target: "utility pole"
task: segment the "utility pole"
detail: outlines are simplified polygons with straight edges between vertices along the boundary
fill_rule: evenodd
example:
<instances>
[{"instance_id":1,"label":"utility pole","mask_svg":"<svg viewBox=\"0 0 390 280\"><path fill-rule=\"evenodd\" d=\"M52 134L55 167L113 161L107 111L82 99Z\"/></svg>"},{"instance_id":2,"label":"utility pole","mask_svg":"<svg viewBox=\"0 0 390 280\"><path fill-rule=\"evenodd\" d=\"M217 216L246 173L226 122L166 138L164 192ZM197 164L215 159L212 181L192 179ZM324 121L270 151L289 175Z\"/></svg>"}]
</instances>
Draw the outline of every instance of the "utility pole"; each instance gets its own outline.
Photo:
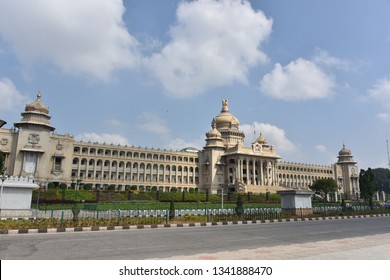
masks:
<instances>
[{"instance_id":1,"label":"utility pole","mask_svg":"<svg viewBox=\"0 0 390 280\"><path fill-rule=\"evenodd\" d=\"M387 151L388 163L388 167L390 171L390 160L389 147L388 140L386 140L387 147Z\"/></svg>"}]
</instances>

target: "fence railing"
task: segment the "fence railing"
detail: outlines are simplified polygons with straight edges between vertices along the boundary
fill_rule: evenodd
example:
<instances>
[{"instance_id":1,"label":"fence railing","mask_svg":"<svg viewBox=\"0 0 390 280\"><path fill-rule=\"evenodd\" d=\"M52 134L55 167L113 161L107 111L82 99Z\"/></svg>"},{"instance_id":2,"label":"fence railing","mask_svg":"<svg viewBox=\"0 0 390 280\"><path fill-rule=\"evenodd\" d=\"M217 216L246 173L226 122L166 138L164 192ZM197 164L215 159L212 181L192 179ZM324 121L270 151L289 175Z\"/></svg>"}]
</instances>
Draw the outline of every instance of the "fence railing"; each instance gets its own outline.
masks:
<instances>
[{"instance_id":1,"label":"fence railing","mask_svg":"<svg viewBox=\"0 0 390 280\"><path fill-rule=\"evenodd\" d=\"M42 210L34 209L18 213L18 210L0 211L0 219L16 217L20 214L32 221L40 221L43 225L49 223L51 227L93 226L115 226L157 224L182 223L187 223L198 222L202 223L211 222L221 222L277 220L300 217L315 216L319 217L332 216L362 215L390 213L390 208L380 207L372 210L368 205L360 205L358 206L353 206L348 209L336 206L321 206L312 208L312 214L308 215L303 209L294 212L277 208L243 208L241 212L237 213L235 208L217 209L183 209L175 210L175 214L173 220L168 209L164 210L108 210L102 211L82 210L75 216L71 210Z\"/></svg>"}]
</instances>

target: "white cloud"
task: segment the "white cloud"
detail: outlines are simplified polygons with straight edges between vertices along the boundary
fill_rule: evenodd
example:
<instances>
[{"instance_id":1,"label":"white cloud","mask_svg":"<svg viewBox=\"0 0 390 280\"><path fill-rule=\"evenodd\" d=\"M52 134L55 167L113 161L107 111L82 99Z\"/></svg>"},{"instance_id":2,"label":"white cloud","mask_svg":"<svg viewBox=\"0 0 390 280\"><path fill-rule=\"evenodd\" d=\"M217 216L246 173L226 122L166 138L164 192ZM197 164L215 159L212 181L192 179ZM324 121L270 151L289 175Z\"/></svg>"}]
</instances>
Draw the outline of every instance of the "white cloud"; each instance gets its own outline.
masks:
<instances>
[{"instance_id":1,"label":"white cloud","mask_svg":"<svg viewBox=\"0 0 390 280\"><path fill-rule=\"evenodd\" d=\"M128 140L124 137L118 134L114 134L102 133L100 134L92 132L93 133L84 133L76 137L78 140L102 143L121 145L129 145L129 144Z\"/></svg>"},{"instance_id":2,"label":"white cloud","mask_svg":"<svg viewBox=\"0 0 390 280\"><path fill-rule=\"evenodd\" d=\"M146 67L157 77L170 96L184 98L203 93L210 88L227 85L236 81L246 83L249 68L267 60L267 55L260 50L260 46L270 35L272 28L272 20L267 19L263 12L253 10L249 2L245 0L241 1L231 0L200 0L188 2L181 2L177 10L177 23L170 30L171 41L164 47L160 53L155 53L145 61Z\"/></svg>"},{"instance_id":3,"label":"white cloud","mask_svg":"<svg viewBox=\"0 0 390 280\"><path fill-rule=\"evenodd\" d=\"M105 121L104 120L104 125L111 128L114 127L116 128L120 128L126 125L124 124L120 121L115 119L110 119Z\"/></svg>"},{"instance_id":4,"label":"white cloud","mask_svg":"<svg viewBox=\"0 0 390 280\"><path fill-rule=\"evenodd\" d=\"M16 55L24 64L29 66L38 62L51 63L68 73L82 73L100 79L108 80L113 70L123 68L127 68L137 64L138 60L137 48L138 44L137 40L128 33L124 25L122 18L125 9L121 0L113 0L109 1L103 0L70 0L64 1L42 0L33 1L27 0L10 1L0 0L0 34L11 46Z\"/></svg>"},{"instance_id":5,"label":"white cloud","mask_svg":"<svg viewBox=\"0 0 390 280\"><path fill-rule=\"evenodd\" d=\"M368 98L370 98L378 102L383 106L387 108L390 108L390 78L385 78L378 81L377 82L373 87L373 88L368 91Z\"/></svg>"},{"instance_id":6,"label":"white cloud","mask_svg":"<svg viewBox=\"0 0 390 280\"><path fill-rule=\"evenodd\" d=\"M388 113L378 113L377 116L378 118L384 121L390 121L390 114Z\"/></svg>"},{"instance_id":7,"label":"white cloud","mask_svg":"<svg viewBox=\"0 0 390 280\"><path fill-rule=\"evenodd\" d=\"M177 138L170 140L168 144L166 145L167 149L178 150L180 150L187 147L193 147L199 150L202 150L202 146L204 146L202 141L187 141L180 138Z\"/></svg>"},{"instance_id":8,"label":"white cloud","mask_svg":"<svg viewBox=\"0 0 390 280\"><path fill-rule=\"evenodd\" d=\"M27 99L25 96L21 95L19 91L18 91L13 83L9 78L3 78L0 78L0 110L5 111L10 111L16 109L21 103L22 102Z\"/></svg>"},{"instance_id":9,"label":"white cloud","mask_svg":"<svg viewBox=\"0 0 390 280\"><path fill-rule=\"evenodd\" d=\"M141 123L137 124L137 127L142 130L150 132L164 136L168 136L170 132L170 130L166 125L164 121L158 116L151 113L145 112L137 117L140 121Z\"/></svg>"},{"instance_id":10,"label":"white cloud","mask_svg":"<svg viewBox=\"0 0 390 280\"><path fill-rule=\"evenodd\" d=\"M325 98L333 94L333 89L335 86L335 82L333 77L327 74L313 62L300 58L291 62L286 66L283 67L280 63L275 64L274 68L271 73L264 76L260 83L261 89L262 92L269 96L287 101L293 101Z\"/></svg>"},{"instance_id":11,"label":"white cloud","mask_svg":"<svg viewBox=\"0 0 390 280\"><path fill-rule=\"evenodd\" d=\"M352 69L351 63L347 60L339 58L332 56L326 51L320 49L316 49L316 53L313 59L313 62L318 65L322 65L330 67L333 67L337 69L346 71Z\"/></svg>"},{"instance_id":12,"label":"white cloud","mask_svg":"<svg viewBox=\"0 0 390 280\"><path fill-rule=\"evenodd\" d=\"M328 151L326 147L326 146L319 144L320 145L316 145L315 148L317 151L323 154L328 153Z\"/></svg>"},{"instance_id":13,"label":"white cloud","mask_svg":"<svg viewBox=\"0 0 390 280\"><path fill-rule=\"evenodd\" d=\"M292 154L298 152L298 147L291 141L287 137L284 130L276 126L270 124L254 122L252 125L246 124L240 125L240 127L244 132L246 136L246 145L250 145L253 140L252 136L255 135L256 139L261 132L267 140L270 145L274 145L276 149L279 153L286 154Z\"/></svg>"}]
</instances>

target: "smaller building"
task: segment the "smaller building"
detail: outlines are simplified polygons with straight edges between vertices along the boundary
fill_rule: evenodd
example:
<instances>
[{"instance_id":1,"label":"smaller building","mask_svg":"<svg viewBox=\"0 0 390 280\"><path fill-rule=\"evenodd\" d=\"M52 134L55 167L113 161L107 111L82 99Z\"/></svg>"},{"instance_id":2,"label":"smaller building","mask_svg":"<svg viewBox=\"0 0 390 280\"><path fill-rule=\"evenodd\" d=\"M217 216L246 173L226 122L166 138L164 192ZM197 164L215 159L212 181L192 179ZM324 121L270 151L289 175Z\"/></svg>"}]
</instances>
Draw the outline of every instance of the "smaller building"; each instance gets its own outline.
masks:
<instances>
[{"instance_id":1,"label":"smaller building","mask_svg":"<svg viewBox=\"0 0 390 280\"><path fill-rule=\"evenodd\" d=\"M1 186L0 209L0 217L30 217L31 213L32 191L39 188L39 186L33 182L33 178L23 177L8 177L3 181Z\"/></svg>"}]
</instances>

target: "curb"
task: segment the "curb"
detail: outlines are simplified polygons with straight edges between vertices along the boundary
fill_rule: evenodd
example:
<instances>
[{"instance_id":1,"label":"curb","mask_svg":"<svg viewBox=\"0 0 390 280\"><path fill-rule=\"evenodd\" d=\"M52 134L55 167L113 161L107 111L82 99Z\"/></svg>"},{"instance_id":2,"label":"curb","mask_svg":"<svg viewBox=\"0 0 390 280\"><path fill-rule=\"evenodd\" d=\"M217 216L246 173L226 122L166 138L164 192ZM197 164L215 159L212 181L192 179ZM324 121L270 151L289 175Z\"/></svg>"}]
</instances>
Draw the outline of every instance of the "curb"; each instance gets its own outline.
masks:
<instances>
[{"instance_id":1,"label":"curb","mask_svg":"<svg viewBox=\"0 0 390 280\"><path fill-rule=\"evenodd\" d=\"M383 217L390 216L390 214L377 214L373 215L342 216L318 217L296 218L287 219L269 220L234 221L230 222L222 221L224 222L204 222L177 224L162 224L140 225L111 226L107 226L101 227L97 226L87 227L59 228L50 228L28 229L20 229L0 230L0 235L7 234L32 234L36 233L41 234L45 233L50 234L50 233L69 232L80 232L103 231L123 230L146 229L152 229L159 228L157 229L172 228L195 227L213 226L236 225L254 224L271 223L299 222L304 221L314 221L333 220L352 219L356 219L376 217Z\"/></svg>"}]
</instances>

